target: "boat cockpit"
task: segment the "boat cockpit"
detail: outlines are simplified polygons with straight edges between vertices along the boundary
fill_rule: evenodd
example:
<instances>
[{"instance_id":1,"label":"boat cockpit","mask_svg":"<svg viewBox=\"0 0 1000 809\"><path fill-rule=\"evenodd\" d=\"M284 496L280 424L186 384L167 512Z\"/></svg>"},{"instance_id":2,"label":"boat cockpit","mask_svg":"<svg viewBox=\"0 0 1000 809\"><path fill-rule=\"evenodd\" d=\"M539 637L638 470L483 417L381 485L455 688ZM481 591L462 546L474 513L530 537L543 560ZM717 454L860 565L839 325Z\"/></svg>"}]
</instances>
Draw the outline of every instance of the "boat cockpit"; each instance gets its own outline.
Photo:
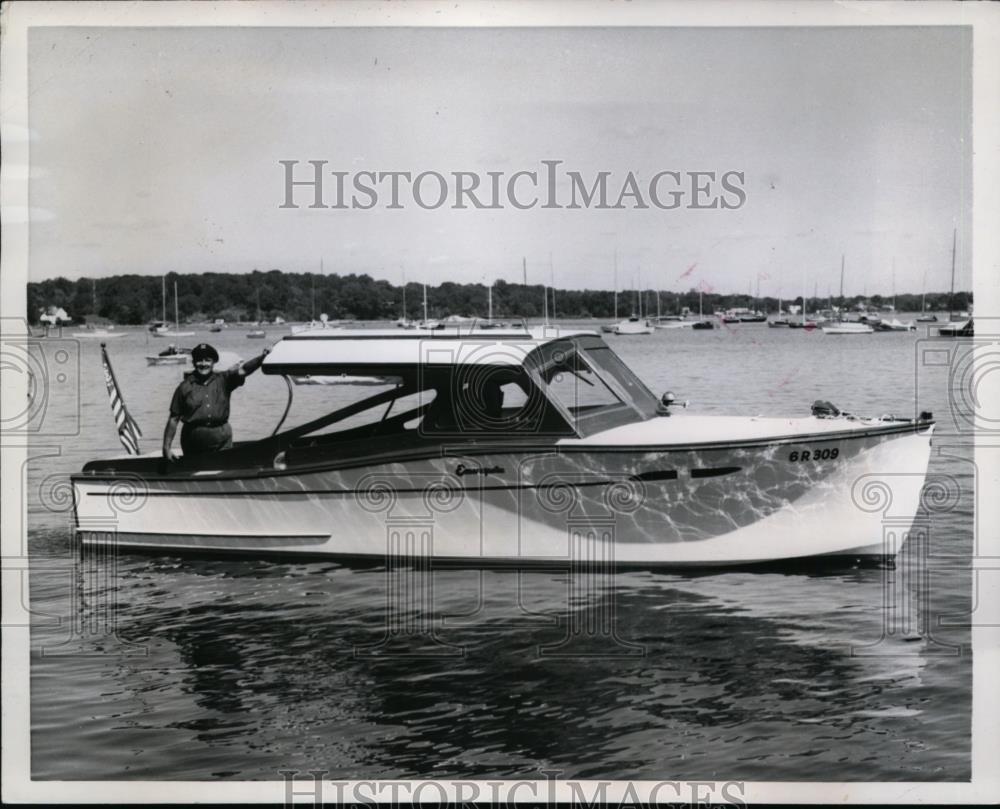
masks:
<instances>
[{"instance_id":1,"label":"boat cockpit","mask_svg":"<svg viewBox=\"0 0 1000 809\"><path fill-rule=\"evenodd\" d=\"M345 467L437 454L446 446L552 445L562 438L582 437L665 414L656 397L597 335L586 333L561 338L503 341L479 339L472 347L466 337L459 348L436 339L400 348L401 339L380 341L359 339L348 347L346 334L323 339L293 335L279 342L263 364L263 373L284 376L289 388L285 413L270 437L234 443L233 448L164 465L159 457L119 458L89 463L83 473L99 474L112 469L155 476L184 477L212 470L221 474ZM281 431L292 404L294 385L379 386L379 391L298 426ZM446 357L436 355L437 345L452 352Z\"/></svg>"}]
</instances>

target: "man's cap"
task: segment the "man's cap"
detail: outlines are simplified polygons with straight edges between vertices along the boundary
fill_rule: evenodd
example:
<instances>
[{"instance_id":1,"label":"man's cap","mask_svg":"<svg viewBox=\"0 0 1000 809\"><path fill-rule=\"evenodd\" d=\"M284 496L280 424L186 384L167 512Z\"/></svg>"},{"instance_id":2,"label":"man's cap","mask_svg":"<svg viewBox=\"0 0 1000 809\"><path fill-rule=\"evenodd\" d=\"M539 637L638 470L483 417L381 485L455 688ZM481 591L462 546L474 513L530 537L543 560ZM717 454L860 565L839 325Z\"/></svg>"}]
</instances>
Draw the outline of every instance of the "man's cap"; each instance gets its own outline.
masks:
<instances>
[{"instance_id":1,"label":"man's cap","mask_svg":"<svg viewBox=\"0 0 1000 809\"><path fill-rule=\"evenodd\" d=\"M218 353L214 347L205 343L201 343L194 348L191 353L192 361L196 362L201 359L208 358L217 363L219 359Z\"/></svg>"}]
</instances>

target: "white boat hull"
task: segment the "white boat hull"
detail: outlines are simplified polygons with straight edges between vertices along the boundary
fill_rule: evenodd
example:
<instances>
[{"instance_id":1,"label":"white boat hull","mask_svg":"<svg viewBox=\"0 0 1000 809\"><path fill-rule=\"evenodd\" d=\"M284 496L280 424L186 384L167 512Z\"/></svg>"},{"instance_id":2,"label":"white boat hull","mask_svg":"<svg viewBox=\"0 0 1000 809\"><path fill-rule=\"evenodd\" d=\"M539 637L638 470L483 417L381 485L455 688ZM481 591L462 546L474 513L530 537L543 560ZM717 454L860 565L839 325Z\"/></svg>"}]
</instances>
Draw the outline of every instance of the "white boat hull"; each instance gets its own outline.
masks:
<instances>
[{"instance_id":1,"label":"white boat hull","mask_svg":"<svg viewBox=\"0 0 1000 809\"><path fill-rule=\"evenodd\" d=\"M146 361L149 366L166 365L183 365L191 363L191 359L189 354L182 354L178 355L156 356L146 355Z\"/></svg>"},{"instance_id":2,"label":"white boat hull","mask_svg":"<svg viewBox=\"0 0 1000 809\"><path fill-rule=\"evenodd\" d=\"M865 324L848 324L847 323L830 326L823 326L822 330L824 334L833 335L852 335L873 334L875 329Z\"/></svg>"},{"instance_id":3,"label":"white boat hull","mask_svg":"<svg viewBox=\"0 0 1000 809\"><path fill-rule=\"evenodd\" d=\"M643 323L634 323L629 322L618 324L613 327L613 334L624 336L633 335L648 335L653 334L655 330L653 326Z\"/></svg>"},{"instance_id":4,"label":"white boat hull","mask_svg":"<svg viewBox=\"0 0 1000 809\"><path fill-rule=\"evenodd\" d=\"M95 331L83 332L75 332L72 336L78 339L99 339L104 340L117 338L125 336L125 332L111 332L96 330Z\"/></svg>"},{"instance_id":5,"label":"white boat hull","mask_svg":"<svg viewBox=\"0 0 1000 809\"><path fill-rule=\"evenodd\" d=\"M654 566L709 566L775 562L821 556L893 556L901 546L918 507L930 450L930 429L919 432L828 438L818 436L754 446L623 448L567 444L525 453L454 455L349 469L213 479L211 471L187 478L76 475L73 479L78 536L85 545L113 543L122 548L177 552L305 555L388 559L422 557L473 564L521 564L584 563ZM804 450L820 459L799 461Z\"/></svg>"}]
</instances>

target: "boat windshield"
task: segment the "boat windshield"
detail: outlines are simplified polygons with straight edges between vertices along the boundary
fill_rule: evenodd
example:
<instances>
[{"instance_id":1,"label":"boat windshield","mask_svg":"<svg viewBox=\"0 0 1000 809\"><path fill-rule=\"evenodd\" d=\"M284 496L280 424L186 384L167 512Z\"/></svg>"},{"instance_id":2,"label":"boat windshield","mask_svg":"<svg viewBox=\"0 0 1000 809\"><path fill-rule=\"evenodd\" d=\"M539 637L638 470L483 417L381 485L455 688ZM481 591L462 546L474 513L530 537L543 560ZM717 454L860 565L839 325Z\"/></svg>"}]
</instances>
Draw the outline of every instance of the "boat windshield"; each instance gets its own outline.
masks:
<instances>
[{"instance_id":1,"label":"boat windshield","mask_svg":"<svg viewBox=\"0 0 1000 809\"><path fill-rule=\"evenodd\" d=\"M572 341L558 341L541 346L535 355L532 370L541 380L541 386L569 417L578 434L585 436L625 424L646 420L657 414L657 399L609 347L596 337L585 337Z\"/></svg>"}]
</instances>

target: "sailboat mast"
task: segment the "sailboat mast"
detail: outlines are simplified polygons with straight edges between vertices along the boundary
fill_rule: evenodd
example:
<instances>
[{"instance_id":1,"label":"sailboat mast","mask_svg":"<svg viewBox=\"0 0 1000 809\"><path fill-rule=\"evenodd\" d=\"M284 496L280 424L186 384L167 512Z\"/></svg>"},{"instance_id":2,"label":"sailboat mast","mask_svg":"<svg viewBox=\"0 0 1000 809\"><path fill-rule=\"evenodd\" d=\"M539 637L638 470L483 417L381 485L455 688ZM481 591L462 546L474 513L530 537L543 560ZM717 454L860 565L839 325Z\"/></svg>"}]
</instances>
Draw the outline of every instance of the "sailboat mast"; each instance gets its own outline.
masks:
<instances>
[{"instance_id":1,"label":"sailboat mast","mask_svg":"<svg viewBox=\"0 0 1000 809\"><path fill-rule=\"evenodd\" d=\"M166 323L166 299L165 274L161 278L162 317L161 319L163 323Z\"/></svg>"},{"instance_id":2,"label":"sailboat mast","mask_svg":"<svg viewBox=\"0 0 1000 809\"><path fill-rule=\"evenodd\" d=\"M427 289L426 284L423 284L423 312L425 325L428 320L428 312L427 293Z\"/></svg>"},{"instance_id":3,"label":"sailboat mast","mask_svg":"<svg viewBox=\"0 0 1000 809\"><path fill-rule=\"evenodd\" d=\"M180 326L179 321L179 308L177 287L177 283L175 280L174 285L175 309L175 327L179 330Z\"/></svg>"},{"instance_id":4,"label":"sailboat mast","mask_svg":"<svg viewBox=\"0 0 1000 809\"><path fill-rule=\"evenodd\" d=\"M551 251L549 255L550 263L550 278L552 302L552 317L556 318L556 300L555 295L554 272L554 265Z\"/></svg>"},{"instance_id":5,"label":"sailboat mast","mask_svg":"<svg viewBox=\"0 0 1000 809\"><path fill-rule=\"evenodd\" d=\"M923 275L922 298L921 313L926 312L926 276L927 272L926 267Z\"/></svg>"},{"instance_id":6,"label":"sailboat mast","mask_svg":"<svg viewBox=\"0 0 1000 809\"><path fill-rule=\"evenodd\" d=\"M842 261L840 277L839 306L840 311L838 319L843 320L844 296L843 288L845 264L845 255L842 253Z\"/></svg>"},{"instance_id":7,"label":"sailboat mast","mask_svg":"<svg viewBox=\"0 0 1000 809\"><path fill-rule=\"evenodd\" d=\"M806 274L803 268L802 279L803 284L802 291L802 298L801 321L804 327L806 320Z\"/></svg>"},{"instance_id":8,"label":"sailboat mast","mask_svg":"<svg viewBox=\"0 0 1000 809\"><path fill-rule=\"evenodd\" d=\"M895 261L893 256L892 263L892 287L893 297L892 302L893 312L896 308L896 298L895 275Z\"/></svg>"},{"instance_id":9,"label":"sailboat mast","mask_svg":"<svg viewBox=\"0 0 1000 809\"><path fill-rule=\"evenodd\" d=\"M491 323L493 319L493 305L492 288L492 284L490 284L488 290L488 319Z\"/></svg>"},{"instance_id":10,"label":"sailboat mast","mask_svg":"<svg viewBox=\"0 0 1000 809\"><path fill-rule=\"evenodd\" d=\"M618 321L618 275L617 252L617 247L615 247L614 256L614 321Z\"/></svg>"},{"instance_id":11,"label":"sailboat mast","mask_svg":"<svg viewBox=\"0 0 1000 809\"><path fill-rule=\"evenodd\" d=\"M953 230L953 245L952 254L951 277L951 283L949 301L949 323L952 319L954 310L954 291L955 273L956 255L957 233L957 228Z\"/></svg>"}]
</instances>

